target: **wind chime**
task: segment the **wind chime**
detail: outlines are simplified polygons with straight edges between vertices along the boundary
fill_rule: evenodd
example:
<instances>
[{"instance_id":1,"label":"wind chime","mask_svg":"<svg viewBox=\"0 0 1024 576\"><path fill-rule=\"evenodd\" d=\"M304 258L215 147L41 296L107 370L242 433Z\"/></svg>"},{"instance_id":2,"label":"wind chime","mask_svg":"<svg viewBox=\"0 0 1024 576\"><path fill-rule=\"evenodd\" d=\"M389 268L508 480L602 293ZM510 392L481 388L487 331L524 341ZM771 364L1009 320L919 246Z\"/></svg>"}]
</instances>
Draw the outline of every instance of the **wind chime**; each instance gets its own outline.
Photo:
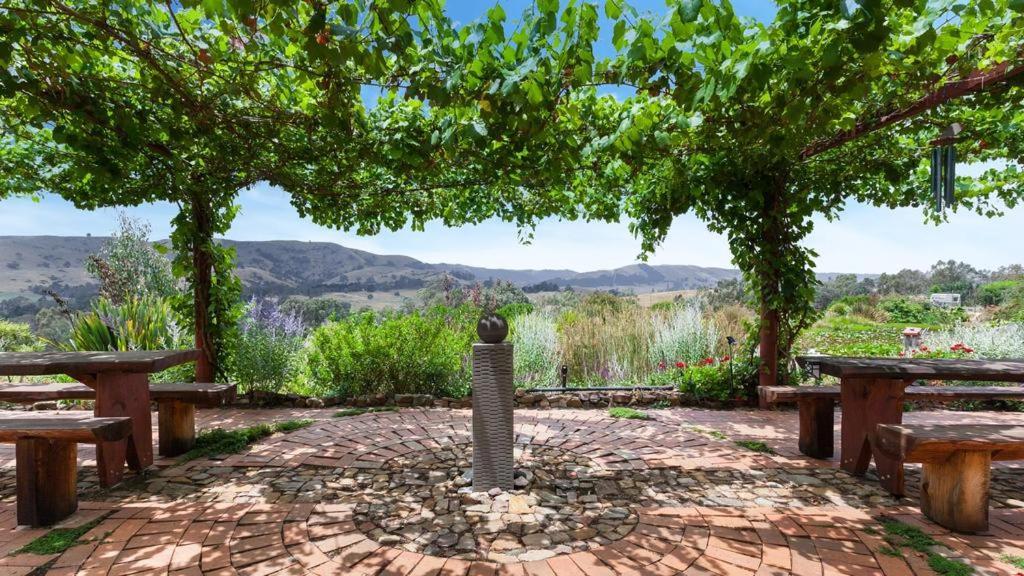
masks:
<instances>
[{"instance_id":1,"label":"wind chime","mask_svg":"<svg viewBox=\"0 0 1024 576\"><path fill-rule=\"evenodd\" d=\"M940 137L932 142L933 147L931 161L931 191L934 199L937 212L942 212L944 208L953 205L955 201L955 173L956 155L955 146L956 138L962 129L960 123L954 123L944 131Z\"/></svg>"}]
</instances>

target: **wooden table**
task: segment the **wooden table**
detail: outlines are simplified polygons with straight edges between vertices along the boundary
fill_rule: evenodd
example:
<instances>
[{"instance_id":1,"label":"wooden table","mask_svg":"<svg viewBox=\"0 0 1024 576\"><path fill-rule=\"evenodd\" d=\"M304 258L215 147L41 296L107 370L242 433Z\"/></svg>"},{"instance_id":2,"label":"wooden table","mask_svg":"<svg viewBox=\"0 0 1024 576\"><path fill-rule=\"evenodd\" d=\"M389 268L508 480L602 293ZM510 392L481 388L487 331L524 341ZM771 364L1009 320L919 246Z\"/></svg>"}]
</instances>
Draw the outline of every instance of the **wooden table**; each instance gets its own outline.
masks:
<instances>
[{"instance_id":1,"label":"wooden table","mask_svg":"<svg viewBox=\"0 0 1024 576\"><path fill-rule=\"evenodd\" d=\"M881 484L893 495L904 495L904 473L902 461L879 452L875 438L877 424L902 424L902 418L905 388L917 380L938 380L1024 382L1024 360L909 359L810 356L798 358L798 363L816 375L825 374L840 378L842 414L840 467L855 475L863 475L874 457Z\"/></svg>"},{"instance_id":2,"label":"wooden table","mask_svg":"<svg viewBox=\"0 0 1024 576\"><path fill-rule=\"evenodd\" d=\"M181 364L197 360L200 354L199 350L169 350L163 351L89 352L24 352L0 353L0 376L32 376L65 374L96 390L94 414L98 417L127 416L132 417L132 434L128 439L114 442L101 442L97 444L97 469L101 486L110 487L121 481L125 462L133 470L142 470L153 464L152 420L150 408L148 375Z\"/></svg>"}]
</instances>

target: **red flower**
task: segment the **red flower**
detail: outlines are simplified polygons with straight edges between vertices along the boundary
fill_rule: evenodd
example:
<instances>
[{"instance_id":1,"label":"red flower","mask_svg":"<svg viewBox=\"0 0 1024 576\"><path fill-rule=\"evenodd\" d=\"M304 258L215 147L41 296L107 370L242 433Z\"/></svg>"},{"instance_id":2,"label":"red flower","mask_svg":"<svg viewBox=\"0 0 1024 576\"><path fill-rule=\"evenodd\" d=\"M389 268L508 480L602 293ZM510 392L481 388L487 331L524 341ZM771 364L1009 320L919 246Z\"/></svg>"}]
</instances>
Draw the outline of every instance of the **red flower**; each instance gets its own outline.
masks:
<instances>
[{"instance_id":1,"label":"red flower","mask_svg":"<svg viewBox=\"0 0 1024 576\"><path fill-rule=\"evenodd\" d=\"M666 365L664 361L662 361L658 363L658 367L660 370L664 370L666 367Z\"/></svg>"},{"instance_id":2,"label":"red flower","mask_svg":"<svg viewBox=\"0 0 1024 576\"><path fill-rule=\"evenodd\" d=\"M899 358L900 356L901 358L906 356L906 353L904 351L900 351L898 354Z\"/></svg>"},{"instance_id":3,"label":"red flower","mask_svg":"<svg viewBox=\"0 0 1024 576\"><path fill-rule=\"evenodd\" d=\"M710 357L707 357L701 361L701 365L705 366L710 365L714 363L714 358Z\"/></svg>"},{"instance_id":4,"label":"red flower","mask_svg":"<svg viewBox=\"0 0 1024 576\"><path fill-rule=\"evenodd\" d=\"M929 348L925 345L923 344L919 347L920 351L925 352L929 351Z\"/></svg>"},{"instance_id":5,"label":"red flower","mask_svg":"<svg viewBox=\"0 0 1024 576\"><path fill-rule=\"evenodd\" d=\"M966 353L973 353L974 350L971 348L964 346L966 347L962 348L962 351Z\"/></svg>"},{"instance_id":6,"label":"red flower","mask_svg":"<svg viewBox=\"0 0 1024 576\"><path fill-rule=\"evenodd\" d=\"M676 367L680 369L684 369L687 367L686 363L681 361L677 361L675 364Z\"/></svg>"},{"instance_id":7,"label":"red flower","mask_svg":"<svg viewBox=\"0 0 1024 576\"><path fill-rule=\"evenodd\" d=\"M722 362L727 362L731 360L731 358L729 355L725 355L719 360Z\"/></svg>"}]
</instances>

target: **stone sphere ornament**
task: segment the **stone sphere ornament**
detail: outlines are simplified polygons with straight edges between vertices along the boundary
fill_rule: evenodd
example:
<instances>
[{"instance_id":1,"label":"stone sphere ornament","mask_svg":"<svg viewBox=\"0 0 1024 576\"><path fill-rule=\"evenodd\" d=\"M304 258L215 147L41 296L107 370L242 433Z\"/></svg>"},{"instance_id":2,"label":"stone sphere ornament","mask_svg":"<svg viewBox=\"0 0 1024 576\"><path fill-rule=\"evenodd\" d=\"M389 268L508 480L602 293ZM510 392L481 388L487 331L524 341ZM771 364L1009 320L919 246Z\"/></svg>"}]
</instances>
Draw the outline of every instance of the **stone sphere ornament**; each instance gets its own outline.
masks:
<instances>
[{"instance_id":1,"label":"stone sphere ornament","mask_svg":"<svg viewBox=\"0 0 1024 576\"><path fill-rule=\"evenodd\" d=\"M509 330L508 324L506 319L500 315L495 313L490 313L482 316L478 322L477 327L477 333L482 342L490 344L495 344L504 341L508 334Z\"/></svg>"}]
</instances>

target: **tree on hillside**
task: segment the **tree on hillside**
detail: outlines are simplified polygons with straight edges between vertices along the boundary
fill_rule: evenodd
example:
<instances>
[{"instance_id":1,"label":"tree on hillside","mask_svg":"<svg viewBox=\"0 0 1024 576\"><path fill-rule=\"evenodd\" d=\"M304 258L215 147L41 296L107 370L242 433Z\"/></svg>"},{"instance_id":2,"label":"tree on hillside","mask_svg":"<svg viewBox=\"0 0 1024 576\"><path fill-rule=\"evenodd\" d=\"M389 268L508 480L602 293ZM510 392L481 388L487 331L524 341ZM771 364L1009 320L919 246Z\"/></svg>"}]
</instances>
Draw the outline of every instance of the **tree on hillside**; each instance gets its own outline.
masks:
<instances>
[{"instance_id":1,"label":"tree on hillside","mask_svg":"<svg viewBox=\"0 0 1024 576\"><path fill-rule=\"evenodd\" d=\"M931 204L927 160L936 138L955 121L964 127L955 146L961 162L1010 159L978 178L957 178L959 204L994 216L1001 202L1011 206L1022 196L1024 177L1016 163L1024 154L1022 101L1024 5L1014 0L975 2L880 0L851 0L843 2L780 1L775 19L766 24L738 17L727 1L679 0L671 2L665 18L642 17L615 0L608 0L607 11L629 15L617 21L613 38L618 53L608 75L638 91L623 107L616 136L600 144L608 166L628 175L632 183L622 202L647 252L665 237L676 215L692 212L728 238L734 260L755 294L760 308L761 384L774 384L800 330L814 320L814 251L803 245L817 214L835 220L847 202L856 201L882 207L919 206Z\"/></svg>"},{"instance_id":2,"label":"tree on hillside","mask_svg":"<svg viewBox=\"0 0 1024 576\"><path fill-rule=\"evenodd\" d=\"M85 263L86 270L100 282L100 295L115 305L119 305L129 300L146 296L169 297L175 294L175 284L168 258L149 242L151 228L149 224L120 212L118 216L119 228L103 246L98 254L90 254Z\"/></svg>"},{"instance_id":3,"label":"tree on hillside","mask_svg":"<svg viewBox=\"0 0 1024 576\"><path fill-rule=\"evenodd\" d=\"M947 261L941 260L931 266L929 276L931 284L930 289L931 293L953 293L960 294L965 301L972 299L976 287L984 277L984 273L979 271L969 264L951 259Z\"/></svg>"},{"instance_id":4,"label":"tree on hillside","mask_svg":"<svg viewBox=\"0 0 1024 576\"><path fill-rule=\"evenodd\" d=\"M930 285L928 274L919 270L911 269L903 269L894 274L888 274L884 273L880 275L877 284L879 293L885 295L890 294L913 295L923 294L928 291Z\"/></svg>"}]
</instances>

